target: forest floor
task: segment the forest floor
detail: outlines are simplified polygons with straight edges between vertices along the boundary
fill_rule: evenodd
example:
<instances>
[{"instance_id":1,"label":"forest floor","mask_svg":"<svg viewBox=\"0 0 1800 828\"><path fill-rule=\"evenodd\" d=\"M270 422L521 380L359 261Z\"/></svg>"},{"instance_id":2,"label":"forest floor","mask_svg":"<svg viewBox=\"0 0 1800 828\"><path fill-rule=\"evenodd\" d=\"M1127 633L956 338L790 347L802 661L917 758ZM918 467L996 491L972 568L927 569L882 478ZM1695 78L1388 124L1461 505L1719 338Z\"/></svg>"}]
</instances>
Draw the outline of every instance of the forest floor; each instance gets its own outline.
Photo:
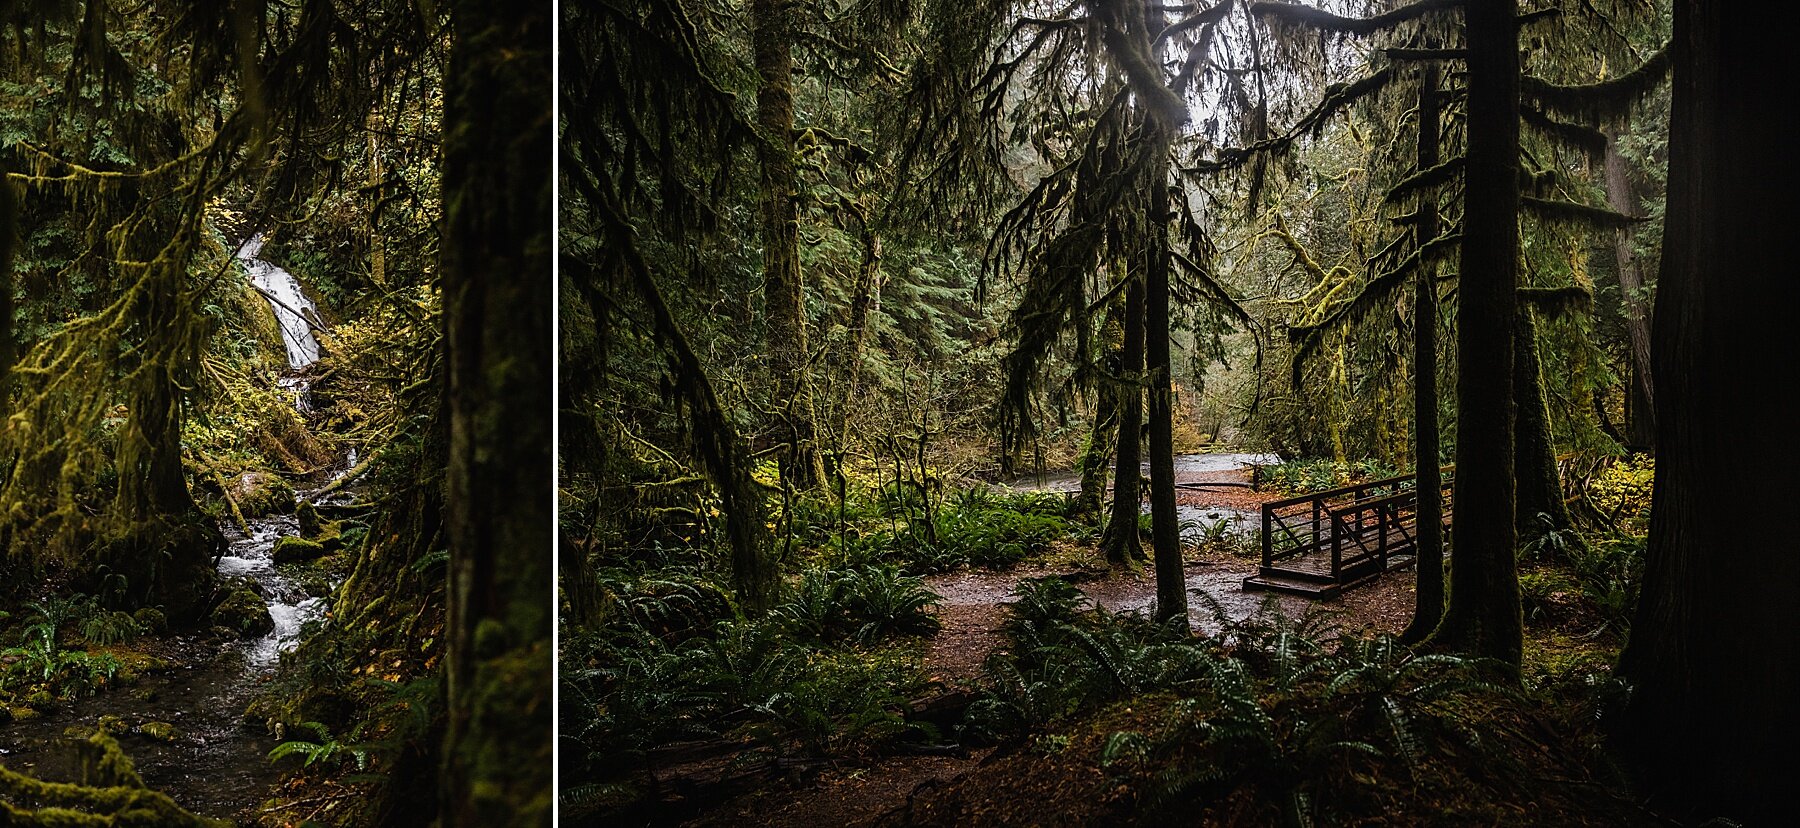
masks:
<instances>
[{"instance_id":1,"label":"forest floor","mask_svg":"<svg viewBox=\"0 0 1800 828\"><path fill-rule=\"evenodd\" d=\"M906 806L915 792L946 784L980 765L993 751L979 748L952 755L880 755L795 767L799 772L769 781L766 776L748 790L704 809L687 824L699 826L873 826ZM1154 575L1147 566L1132 571L1109 568L1093 547L1068 548L1005 572L967 571L927 577L927 584L942 597L937 611L942 627L927 643L923 666L939 699L964 695L975 689L984 660L1002 641L1001 627L1015 586L1027 579L1058 575L1076 584L1094 602L1110 612L1150 611L1155 601ZM1316 603L1336 615L1335 622L1347 631L1399 633L1410 619L1414 603L1412 571L1390 573L1328 602L1243 589L1243 579L1257 571L1258 561L1208 545L1186 547L1185 554L1191 623L1202 632L1215 626L1209 608L1192 595L1205 591L1236 620L1252 616L1269 600L1276 600L1285 614L1296 618ZM1232 487L1216 489L1182 489L1178 497L1183 519L1201 522L1233 521L1240 532L1261 503L1286 495ZM664 764L658 776L674 790L693 789L729 774L727 757ZM1248 483L1250 473L1244 468L1212 468L1213 462L1178 466L1178 482ZM1056 489L1061 480L1041 482L1038 487ZM931 705L928 699L915 702L915 707Z\"/></svg>"}]
</instances>

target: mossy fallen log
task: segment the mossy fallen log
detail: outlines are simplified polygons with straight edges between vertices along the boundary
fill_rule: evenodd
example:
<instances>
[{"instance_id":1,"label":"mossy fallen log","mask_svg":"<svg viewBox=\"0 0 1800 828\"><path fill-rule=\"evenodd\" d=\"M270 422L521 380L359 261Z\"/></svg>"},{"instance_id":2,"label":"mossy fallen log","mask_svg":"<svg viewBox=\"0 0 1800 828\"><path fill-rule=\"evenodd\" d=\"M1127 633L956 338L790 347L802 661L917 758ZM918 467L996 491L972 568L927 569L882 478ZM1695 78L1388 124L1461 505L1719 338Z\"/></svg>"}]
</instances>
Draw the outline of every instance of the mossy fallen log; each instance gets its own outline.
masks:
<instances>
[{"instance_id":1,"label":"mossy fallen log","mask_svg":"<svg viewBox=\"0 0 1800 828\"><path fill-rule=\"evenodd\" d=\"M138 828L226 828L233 823L198 816L180 807L168 795L145 787L129 759L110 735L96 730L81 745L83 783L45 782L0 765L0 827L25 826L48 828L111 828L116 825Z\"/></svg>"}]
</instances>

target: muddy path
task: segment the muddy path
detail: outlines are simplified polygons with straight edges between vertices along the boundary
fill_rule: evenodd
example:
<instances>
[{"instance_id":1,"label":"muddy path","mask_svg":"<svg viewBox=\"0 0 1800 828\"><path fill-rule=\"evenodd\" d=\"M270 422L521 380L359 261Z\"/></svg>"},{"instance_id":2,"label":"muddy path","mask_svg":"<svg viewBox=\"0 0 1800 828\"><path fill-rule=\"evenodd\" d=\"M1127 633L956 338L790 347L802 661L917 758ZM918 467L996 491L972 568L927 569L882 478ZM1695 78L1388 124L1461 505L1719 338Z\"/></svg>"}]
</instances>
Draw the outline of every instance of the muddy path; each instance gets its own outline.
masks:
<instances>
[{"instance_id":1,"label":"muddy path","mask_svg":"<svg viewBox=\"0 0 1800 828\"><path fill-rule=\"evenodd\" d=\"M1242 589L1242 579L1256 572L1259 561L1192 545L1215 522L1225 520L1231 532L1253 531L1259 519L1258 505L1281 495L1231 487L1184 489L1178 498L1187 544L1185 559L1190 621L1197 631L1210 632L1217 626L1209 606L1197 597L1204 591L1235 621L1250 617L1273 599L1287 616L1300 616L1316 603L1334 614L1334 622L1348 630L1402 631L1412 615L1414 578L1410 570L1388 574L1328 602ZM1087 550L1088 557L1065 561L1057 567L1025 565L1006 572L970 571L929 576L926 583L941 596L938 611L942 628L931 640L923 663L929 677L950 693L977 687L984 659L1003 642L999 629L1015 589L1023 580L1054 575L1069 579L1097 604L1110 612L1150 612L1155 602L1155 577L1147 566L1135 572L1110 569L1094 550ZM918 786L943 783L973 768L988 751L971 751L962 756L888 756L863 764L845 763L824 768L809 778L770 784L711 810L687 824L712 826L743 825L792 827L823 825L874 825L882 815L902 805ZM1248 483L1251 455L1206 455L1177 459L1178 482ZM1055 490L1067 482L1052 480L1046 486L1020 480L1014 486Z\"/></svg>"}]
</instances>

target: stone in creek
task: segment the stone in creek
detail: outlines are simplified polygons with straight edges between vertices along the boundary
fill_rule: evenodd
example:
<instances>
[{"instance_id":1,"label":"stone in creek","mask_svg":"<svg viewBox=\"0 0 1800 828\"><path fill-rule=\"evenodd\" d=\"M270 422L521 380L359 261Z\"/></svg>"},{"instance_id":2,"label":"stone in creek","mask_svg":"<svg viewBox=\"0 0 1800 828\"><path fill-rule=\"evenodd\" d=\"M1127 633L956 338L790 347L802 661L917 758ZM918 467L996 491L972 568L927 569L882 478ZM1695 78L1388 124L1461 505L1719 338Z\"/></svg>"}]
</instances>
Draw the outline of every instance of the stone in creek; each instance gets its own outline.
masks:
<instances>
[{"instance_id":1,"label":"stone in creek","mask_svg":"<svg viewBox=\"0 0 1800 828\"><path fill-rule=\"evenodd\" d=\"M211 621L214 626L226 628L234 634L244 638L258 638L274 631L274 622L267 605L261 597L240 583L232 588L225 599L212 613Z\"/></svg>"},{"instance_id":2,"label":"stone in creek","mask_svg":"<svg viewBox=\"0 0 1800 828\"><path fill-rule=\"evenodd\" d=\"M278 539L273 548L273 561L278 564L302 562L320 557L328 553L328 549L323 543L296 536L285 536Z\"/></svg>"},{"instance_id":3,"label":"stone in creek","mask_svg":"<svg viewBox=\"0 0 1800 828\"><path fill-rule=\"evenodd\" d=\"M295 509L295 500L292 487L280 477L268 472L250 471L239 475L231 482L231 496L246 519L254 519L273 514L289 513Z\"/></svg>"},{"instance_id":4,"label":"stone in creek","mask_svg":"<svg viewBox=\"0 0 1800 828\"><path fill-rule=\"evenodd\" d=\"M182 738L183 734L181 730L170 723L158 721L151 721L141 725L136 729L139 734L161 742L173 742Z\"/></svg>"},{"instance_id":5,"label":"stone in creek","mask_svg":"<svg viewBox=\"0 0 1800 828\"><path fill-rule=\"evenodd\" d=\"M309 538L315 538L321 533L321 522L317 511L311 502L302 501L296 506L295 513L301 534Z\"/></svg>"}]
</instances>

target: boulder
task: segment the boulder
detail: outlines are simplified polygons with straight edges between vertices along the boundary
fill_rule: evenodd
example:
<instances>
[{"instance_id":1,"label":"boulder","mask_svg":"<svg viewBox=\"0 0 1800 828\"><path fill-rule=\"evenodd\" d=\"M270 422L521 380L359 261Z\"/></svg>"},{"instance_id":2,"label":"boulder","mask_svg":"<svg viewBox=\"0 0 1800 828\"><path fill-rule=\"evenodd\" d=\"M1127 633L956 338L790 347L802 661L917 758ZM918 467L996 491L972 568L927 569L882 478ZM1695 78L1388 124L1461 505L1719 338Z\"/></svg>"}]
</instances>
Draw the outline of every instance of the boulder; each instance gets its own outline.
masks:
<instances>
[{"instance_id":1,"label":"boulder","mask_svg":"<svg viewBox=\"0 0 1800 828\"><path fill-rule=\"evenodd\" d=\"M251 519L294 511L296 507L293 489L286 481L273 473L261 471L246 471L231 481L229 493L246 519Z\"/></svg>"},{"instance_id":2,"label":"boulder","mask_svg":"<svg viewBox=\"0 0 1800 828\"><path fill-rule=\"evenodd\" d=\"M212 612L211 621L214 626L226 628L234 634L244 638L258 638L274 631L274 622L263 599L240 583L232 586L226 597Z\"/></svg>"},{"instance_id":3,"label":"boulder","mask_svg":"<svg viewBox=\"0 0 1800 828\"><path fill-rule=\"evenodd\" d=\"M273 559L275 563L280 564L301 562L321 557L330 551L327 546L319 542L296 536L285 536L278 539L273 548Z\"/></svg>"},{"instance_id":4,"label":"boulder","mask_svg":"<svg viewBox=\"0 0 1800 828\"><path fill-rule=\"evenodd\" d=\"M307 501L300 501L296 507L295 512L301 535L310 538L316 538L321 533L321 522L318 512L312 503Z\"/></svg>"},{"instance_id":5,"label":"boulder","mask_svg":"<svg viewBox=\"0 0 1800 828\"><path fill-rule=\"evenodd\" d=\"M132 613L132 617L145 632L154 635L160 635L168 630L168 619L162 611L151 607L143 607Z\"/></svg>"}]
</instances>

